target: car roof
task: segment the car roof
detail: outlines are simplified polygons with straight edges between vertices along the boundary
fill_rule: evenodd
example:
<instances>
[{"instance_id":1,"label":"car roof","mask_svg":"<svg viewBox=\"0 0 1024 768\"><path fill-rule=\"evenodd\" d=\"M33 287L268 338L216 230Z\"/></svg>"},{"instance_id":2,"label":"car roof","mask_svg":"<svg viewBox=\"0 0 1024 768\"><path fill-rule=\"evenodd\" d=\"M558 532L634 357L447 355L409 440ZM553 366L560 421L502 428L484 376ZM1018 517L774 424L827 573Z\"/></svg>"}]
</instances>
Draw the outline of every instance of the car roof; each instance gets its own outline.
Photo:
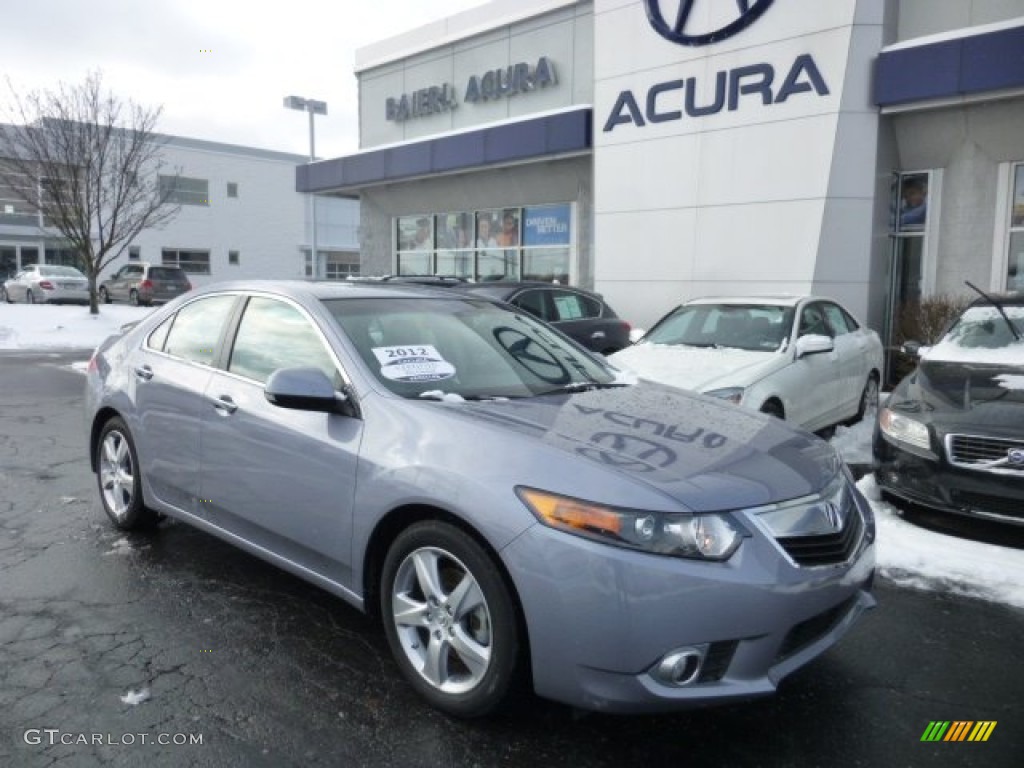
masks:
<instances>
[{"instance_id":1,"label":"car roof","mask_svg":"<svg viewBox=\"0 0 1024 768\"><path fill-rule=\"evenodd\" d=\"M293 298L311 298L322 300L345 298L452 298L453 294L449 289L405 282L351 281L326 281L251 279L219 282L207 285L195 291L193 295L205 294L226 291L257 292L261 291L275 293Z\"/></svg>"},{"instance_id":2,"label":"car roof","mask_svg":"<svg viewBox=\"0 0 1024 768\"><path fill-rule=\"evenodd\" d=\"M508 295L527 288L539 288L568 290L597 298L601 298L599 294L577 286L541 281L484 281L486 282L464 283L453 286L465 291L495 295Z\"/></svg>"},{"instance_id":3,"label":"car roof","mask_svg":"<svg viewBox=\"0 0 1024 768\"><path fill-rule=\"evenodd\" d=\"M735 304L742 305L759 304L783 306L795 306L802 301L813 301L820 300L841 303L828 297L806 294L764 294L766 295L720 296L712 296L695 298L685 301L683 305L720 304Z\"/></svg>"}]
</instances>

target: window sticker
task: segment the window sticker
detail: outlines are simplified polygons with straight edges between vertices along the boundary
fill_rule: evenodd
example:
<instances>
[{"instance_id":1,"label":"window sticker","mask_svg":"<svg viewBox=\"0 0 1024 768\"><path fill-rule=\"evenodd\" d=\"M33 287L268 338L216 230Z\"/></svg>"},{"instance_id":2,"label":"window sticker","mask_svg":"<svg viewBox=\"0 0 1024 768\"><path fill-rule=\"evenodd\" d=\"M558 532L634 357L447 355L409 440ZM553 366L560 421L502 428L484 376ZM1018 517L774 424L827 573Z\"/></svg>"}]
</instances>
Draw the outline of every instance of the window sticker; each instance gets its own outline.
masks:
<instances>
[{"instance_id":1,"label":"window sticker","mask_svg":"<svg viewBox=\"0 0 1024 768\"><path fill-rule=\"evenodd\" d=\"M404 345L402 346L374 347L372 351L381 364L380 375L389 380L403 382L418 382L442 380L454 376L455 368L438 353L433 345Z\"/></svg>"}]
</instances>

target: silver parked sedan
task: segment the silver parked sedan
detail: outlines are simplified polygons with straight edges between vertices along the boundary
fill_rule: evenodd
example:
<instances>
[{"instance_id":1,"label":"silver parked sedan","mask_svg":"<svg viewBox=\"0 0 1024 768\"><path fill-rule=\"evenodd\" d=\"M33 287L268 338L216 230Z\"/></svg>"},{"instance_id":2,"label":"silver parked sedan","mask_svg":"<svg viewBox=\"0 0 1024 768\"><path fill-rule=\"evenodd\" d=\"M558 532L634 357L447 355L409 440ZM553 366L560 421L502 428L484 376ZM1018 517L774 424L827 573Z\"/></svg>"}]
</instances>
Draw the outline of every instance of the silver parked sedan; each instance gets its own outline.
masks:
<instances>
[{"instance_id":1,"label":"silver parked sedan","mask_svg":"<svg viewBox=\"0 0 1024 768\"><path fill-rule=\"evenodd\" d=\"M71 266L36 264L26 267L4 282L2 299L9 303L22 302L31 303L88 303L89 299L88 278L81 272Z\"/></svg>"},{"instance_id":2,"label":"silver parked sedan","mask_svg":"<svg viewBox=\"0 0 1024 768\"><path fill-rule=\"evenodd\" d=\"M98 348L89 364L86 402L90 455L103 507L119 529L153 526L159 513L185 521L306 579L381 619L397 664L410 682L432 705L457 716L481 716L496 709L524 676L538 694L577 707L622 713L667 710L770 694L782 678L830 648L871 605L875 530L870 508L829 444L776 419L661 385L633 382L558 332L510 305L415 285L256 282L225 283L182 296Z\"/></svg>"}]
</instances>

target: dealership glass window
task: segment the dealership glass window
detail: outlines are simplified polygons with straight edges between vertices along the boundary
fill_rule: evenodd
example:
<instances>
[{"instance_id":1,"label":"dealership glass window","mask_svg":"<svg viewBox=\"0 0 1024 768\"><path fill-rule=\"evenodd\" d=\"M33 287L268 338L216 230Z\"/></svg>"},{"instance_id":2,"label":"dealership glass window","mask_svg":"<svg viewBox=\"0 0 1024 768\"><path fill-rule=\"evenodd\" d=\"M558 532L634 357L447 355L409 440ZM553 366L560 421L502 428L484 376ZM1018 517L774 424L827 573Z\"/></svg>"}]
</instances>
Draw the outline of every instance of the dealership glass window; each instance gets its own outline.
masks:
<instances>
[{"instance_id":1,"label":"dealership glass window","mask_svg":"<svg viewBox=\"0 0 1024 768\"><path fill-rule=\"evenodd\" d=\"M20 250L21 256L21 262L22 268L39 262L39 252L37 248L33 247L26 247L22 246Z\"/></svg>"},{"instance_id":2,"label":"dealership glass window","mask_svg":"<svg viewBox=\"0 0 1024 768\"><path fill-rule=\"evenodd\" d=\"M80 271L85 272L85 261L75 250L68 248L63 248L47 247L44 252L45 254L45 263L50 264L68 266L74 267Z\"/></svg>"},{"instance_id":3,"label":"dealership glass window","mask_svg":"<svg viewBox=\"0 0 1024 768\"><path fill-rule=\"evenodd\" d=\"M238 184L235 182L228 182L226 186L226 193L228 198L238 198Z\"/></svg>"},{"instance_id":4,"label":"dealership glass window","mask_svg":"<svg viewBox=\"0 0 1024 768\"><path fill-rule=\"evenodd\" d=\"M1011 291L1024 291L1024 162L1013 166L1010 220L1008 239L1008 246L1006 280L1006 290Z\"/></svg>"},{"instance_id":5,"label":"dealership glass window","mask_svg":"<svg viewBox=\"0 0 1024 768\"><path fill-rule=\"evenodd\" d=\"M240 264L240 255L239 251L235 250L228 250L228 261L229 265L234 265L236 266Z\"/></svg>"},{"instance_id":6,"label":"dealership glass window","mask_svg":"<svg viewBox=\"0 0 1024 768\"><path fill-rule=\"evenodd\" d=\"M162 249L162 265L167 266L176 266L188 273L197 274L211 274L209 251L188 250L180 249Z\"/></svg>"},{"instance_id":7,"label":"dealership glass window","mask_svg":"<svg viewBox=\"0 0 1024 768\"><path fill-rule=\"evenodd\" d=\"M129 260L138 261L141 257L141 246L130 246L129 251Z\"/></svg>"},{"instance_id":8,"label":"dealership glass window","mask_svg":"<svg viewBox=\"0 0 1024 768\"><path fill-rule=\"evenodd\" d=\"M571 204L495 208L481 210L412 215L395 219L396 273L404 275L435 274L487 281L531 279L569 283L571 261Z\"/></svg>"}]
</instances>

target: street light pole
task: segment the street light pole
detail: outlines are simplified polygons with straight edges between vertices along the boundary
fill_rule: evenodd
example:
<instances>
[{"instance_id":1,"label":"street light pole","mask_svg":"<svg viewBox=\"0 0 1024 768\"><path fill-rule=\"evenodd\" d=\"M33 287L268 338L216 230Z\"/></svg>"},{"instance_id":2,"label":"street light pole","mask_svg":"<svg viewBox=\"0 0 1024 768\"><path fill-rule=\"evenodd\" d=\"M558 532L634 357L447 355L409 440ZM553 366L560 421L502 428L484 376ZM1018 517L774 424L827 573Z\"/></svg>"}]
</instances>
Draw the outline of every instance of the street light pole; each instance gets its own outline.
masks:
<instances>
[{"instance_id":1,"label":"street light pole","mask_svg":"<svg viewBox=\"0 0 1024 768\"><path fill-rule=\"evenodd\" d=\"M326 102L303 98L294 95L284 98L284 107L307 112L309 116L310 163L315 162L315 140L314 115L318 114L327 115L327 106ZM310 191L311 211L311 224L312 228L311 241L311 278L315 280L320 276L317 240L317 225L316 194Z\"/></svg>"}]
</instances>

